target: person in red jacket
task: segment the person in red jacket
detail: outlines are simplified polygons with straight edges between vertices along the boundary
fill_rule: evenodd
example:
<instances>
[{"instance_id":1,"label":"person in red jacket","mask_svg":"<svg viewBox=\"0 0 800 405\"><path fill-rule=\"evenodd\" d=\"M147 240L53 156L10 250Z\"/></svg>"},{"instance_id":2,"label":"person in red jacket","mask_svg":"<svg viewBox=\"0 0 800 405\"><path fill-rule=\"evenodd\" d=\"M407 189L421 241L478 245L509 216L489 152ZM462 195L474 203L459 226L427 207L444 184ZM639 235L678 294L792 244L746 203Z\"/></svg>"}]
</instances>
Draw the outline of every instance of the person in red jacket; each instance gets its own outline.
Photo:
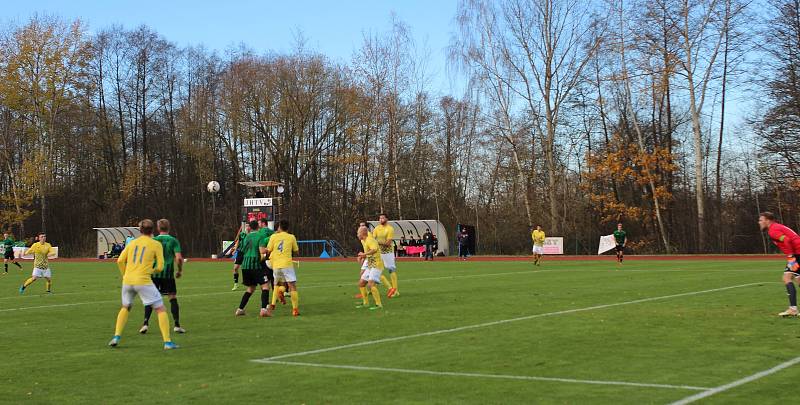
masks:
<instances>
[{"instance_id":1,"label":"person in red jacket","mask_svg":"<svg viewBox=\"0 0 800 405\"><path fill-rule=\"evenodd\" d=\"M786 287L790 307L785 311L778 315L784 317L794 316L798 316L797 297L795 282L800 275L800 265L797 264L800 257L800 236L793 230L777 222L773 213L769 212L764 212L759 215L759 225L762 231L767 231L769 237L773 242L787 257L787 265L783 275L783 281Z\"/></svg>"}]
</instances>

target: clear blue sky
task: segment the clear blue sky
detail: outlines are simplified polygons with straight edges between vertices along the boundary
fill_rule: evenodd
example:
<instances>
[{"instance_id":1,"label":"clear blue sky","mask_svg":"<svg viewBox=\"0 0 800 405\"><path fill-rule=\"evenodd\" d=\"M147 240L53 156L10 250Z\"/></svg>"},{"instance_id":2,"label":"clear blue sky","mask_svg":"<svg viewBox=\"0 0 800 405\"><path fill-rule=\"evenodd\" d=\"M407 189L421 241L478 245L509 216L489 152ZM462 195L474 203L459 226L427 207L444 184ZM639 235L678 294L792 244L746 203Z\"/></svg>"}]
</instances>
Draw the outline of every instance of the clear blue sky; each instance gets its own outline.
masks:
<instances>
[{"instance_id":1,"label":"clear blue sky","mask_svg":"<svg viewBox=\"0 0 800 405\"><path fill-rule=\"evenodd\" d=\"M445 49L449 41L458 0L308 0L304 1L280 0L194 0L137 0L19 0L5 3L2 8L3 20L11 19L23 24L33 13L48 13L71 19L82 18L92 31L114 24L121 24L130 29L144 23L179 45L202 44L209 48L221 51L230 46L242 43L259 52L270 50L281 52L291 50L298 29L307 38L309 47L337 61L348 62L353 52L360 44L363 32L382 32L388 29L392 11L409 26L418 45L426 44L430 51L429 74L435 75L431 82L434 92L449 92L449 83L445 75L446 56Z\"/></svg>"}]
</instances>

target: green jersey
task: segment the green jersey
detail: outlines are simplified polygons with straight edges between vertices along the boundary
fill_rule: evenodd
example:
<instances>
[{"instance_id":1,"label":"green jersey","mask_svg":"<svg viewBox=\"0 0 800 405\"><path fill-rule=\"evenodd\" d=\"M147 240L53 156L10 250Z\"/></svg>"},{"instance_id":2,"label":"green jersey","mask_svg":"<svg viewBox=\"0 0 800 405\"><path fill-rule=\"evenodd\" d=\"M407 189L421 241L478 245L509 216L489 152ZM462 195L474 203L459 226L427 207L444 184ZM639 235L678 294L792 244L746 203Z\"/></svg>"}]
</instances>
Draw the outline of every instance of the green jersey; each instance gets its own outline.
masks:
<instances>
[{"instance_id":1,"label":"green jersey","mask_svg":"<svg viewBox=\"0 0 800 405\"><path fill-rule=\"evenodd\" d=\"M13 237L10 236L3 240L3 246L5 255L6 254L13 254L13 249L15 241L14 241Z\"/></svg>"},{"instance_id":2,"label":"green jersey","mask_svg":"<svg viewBox=\"0 0 800 405\"><path fill-rule=\"evenodd\" d=\"M613 233L615 240L617 245L624 245L627 237L626 231L622 230L615 230Z\"/></svg>"},{"instance_id":3,"label":"green jersey","mask_svg":"<svg viewBox=\"0 0 800 405\"><path fill-rule=\"evenodd\" d=\"M261 254L259 248L264 238L263 234L257 231L248 234L240 244L239 247L240 251L243 256L241 269L248 270L261 270Z\"/></svg>"},{"instance_id":4,"label":"green jersey","mask_svg":"<svg viewBox=\"0 0 800 405\"><path fill-rule=\"evenodd\" d=\"M174 262L176 253L181 253L181 247L179 241L174 237L168 234L162 234L154 237L154 239L162 244L164 260L164 268L162 272L155 273L151 274L153 278L174 278Z\"/></svg>"},{"instance_id":5,"label":"green jersey","mask_svg":"<svg viewBox=\"0 0 800 405\"><path fill-rule=\"evenodd\" d=\"M257 231L262 237L263 238L259 246L266 247L272 234L276 233L268 227L262 227L264 228L261 228Z\"/></svg>"}]
</instances>

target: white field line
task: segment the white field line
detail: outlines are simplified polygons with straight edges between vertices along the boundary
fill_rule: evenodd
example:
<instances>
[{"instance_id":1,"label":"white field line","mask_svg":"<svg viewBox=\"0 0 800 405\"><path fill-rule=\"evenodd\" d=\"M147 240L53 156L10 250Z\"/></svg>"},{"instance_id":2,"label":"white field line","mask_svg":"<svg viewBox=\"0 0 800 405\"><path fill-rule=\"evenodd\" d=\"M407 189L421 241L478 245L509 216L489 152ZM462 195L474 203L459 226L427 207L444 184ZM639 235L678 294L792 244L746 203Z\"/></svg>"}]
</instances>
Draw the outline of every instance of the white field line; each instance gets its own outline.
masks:
<instances>
[{"instance_id":1,"label":"white field line","mask_svg":"<svg viewBox=\"0 0 800 405\"><path fill-rule=\"evenodd\" d=\"M520 274L536 274L544 271L515 271L517 272L475 274L471 275L459 275L409 279L403 282L411 282L432 281L444 279L455 279L481 277L502 276ZM7 312L39 309L67 307L118 302L118 300L102 300L100 301L92 301L72 303L55 304L34 306L13 308L0 309L0 312ZM299 290L341 286L351 282L355 284L353 280L348 281L313 284L305 286L298 286ZM179 298L188 297L208 296L235 293L240 291L225 291L219 292L179 295ZM65 293L55 295L58 296L72 294L81 294L79 293ZM19 297L4 297L5 299L27 297L23 295ZM44 297L41 295L28 295L34 297ZM551 272L557 270L547 270ZM218 289L220 287L213 287Z\"/></svg>"},{"instance_id":2,"label":"white field line","mask_svg":"<svg viewBox=\"0 0 800 405\"><path fill-rule=\"evenodd\" d=\"M622 306L663 300L729 290L757 285L764 285L770 283L758 282L690 292L653 297L621 302L550 312L494 321L426 332L409 335L398 336L337 346L273 356L254 360L263 362L310 355L391 342L458 332L516 322L546 317L556 316Z\"/></svg>"},{"instance_id":3,"label":"white field line","mask_svg":"<svg viewBox=\"0 0 800 405\"><path fill-rule=\"evenodd\" d=\"M706 391L711 388L681 385L658 384L617 381L590 380L566 378L530 376L456 372L392 368L358 366L315 363L284 361L254 360L259 363L322 368L340 369L362 371L372 371L444 376L502 379L514 380L556 382L568 383L602 385L626 386L637 387L688 390L702 391Z\"/></svg>"},{"instance_id":4,"label":"white field line","mask_svg":"<svg viewBox=\"0 0 800 405\"><path fill-rule=\"evenodd\" d=\"M767 370L762 371L724 385L704 391L675 402L671 405L685 405L740 386L754 381L770 375L800 363L800 356L780 364Z\"/></svg>"},{"instance_id":5,"label":"white field line","mask_svg":"<svg viewBox=\"0 0 800 405\"><path fill-rule=\"evenodd\" d=\"M511 272L493 273L485 273L479 274L443 276L411 279L404 279L404 282L415 282L467 278L477 278L499 276L532 274L545 273L554 273L567 271L562 269L539 269L537 270L527 270ZM620 269L610 270L604 270L605 273L612 274L619 272L631 272L654 273L677 272L707 273L714 272L767 272L770 270L756 269L722 269L714 270L706 269L702 270L688 269L674 269L656 270L634 269ZM331 287L335 287L346 285L353 280L345 280L347 281L302 285L298 285L298 288L303 289ZM0 297L0 300L15 300L31 298L40 298L47 294L39 294L33 293L24 295L4 297ZM57 293L57 296L72 295L89 295L106 293L109 290L95 290L93 291L86 291L62 293ZM221 289L221 286L193 286L189 287L181 287L181 291L194 290Z\"/></svg>"}]
</instances>

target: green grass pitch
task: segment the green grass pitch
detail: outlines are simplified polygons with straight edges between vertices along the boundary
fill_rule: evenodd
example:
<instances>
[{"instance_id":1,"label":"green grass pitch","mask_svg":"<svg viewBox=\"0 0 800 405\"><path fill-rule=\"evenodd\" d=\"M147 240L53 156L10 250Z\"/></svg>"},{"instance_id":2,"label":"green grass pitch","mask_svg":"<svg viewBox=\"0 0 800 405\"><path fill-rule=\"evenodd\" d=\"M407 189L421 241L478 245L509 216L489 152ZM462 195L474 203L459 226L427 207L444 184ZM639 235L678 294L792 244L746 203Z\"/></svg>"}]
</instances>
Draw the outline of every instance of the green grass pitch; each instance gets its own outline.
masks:
<instances>
[{"instance_id":1,"label":"green grass pitch","mask_svg":"<svg viewBox=\"0 0 800 405\"><path fill-rule=\"evenodd\" d=\"M243 291L231 292L230 262L188 262L178 286L185 335L172 335L182 349L164 353L155 321L148 335L137 334L143 310L137 301L118 349L107 348L119 303L119 275L113 263L52 262L55 294L43 296L44 284L38 281L21 297L16 290L31 270L27 261L23 273L12 267L0 282L0 403L168 403L193 401L201 403L467 403L645 403L666 404L733 382L797 358L800 345L800 319L779 319L775 314L786 307L785 292L780 281L782 260L778 255L774 261L630 261L620 268L610 261L546 261L540 269L527 262L399 262L401 297L385 301L384 311L357 310L353 298L358 270L357 262L305 262L298 271L302 316L294 320L288 307L278 307L274 318L257 318L258 295L251 300L246 318L232 316ZM796 403L800 365L794 365L703 399L700 403Z\"/></svg>"}]
</instances>

